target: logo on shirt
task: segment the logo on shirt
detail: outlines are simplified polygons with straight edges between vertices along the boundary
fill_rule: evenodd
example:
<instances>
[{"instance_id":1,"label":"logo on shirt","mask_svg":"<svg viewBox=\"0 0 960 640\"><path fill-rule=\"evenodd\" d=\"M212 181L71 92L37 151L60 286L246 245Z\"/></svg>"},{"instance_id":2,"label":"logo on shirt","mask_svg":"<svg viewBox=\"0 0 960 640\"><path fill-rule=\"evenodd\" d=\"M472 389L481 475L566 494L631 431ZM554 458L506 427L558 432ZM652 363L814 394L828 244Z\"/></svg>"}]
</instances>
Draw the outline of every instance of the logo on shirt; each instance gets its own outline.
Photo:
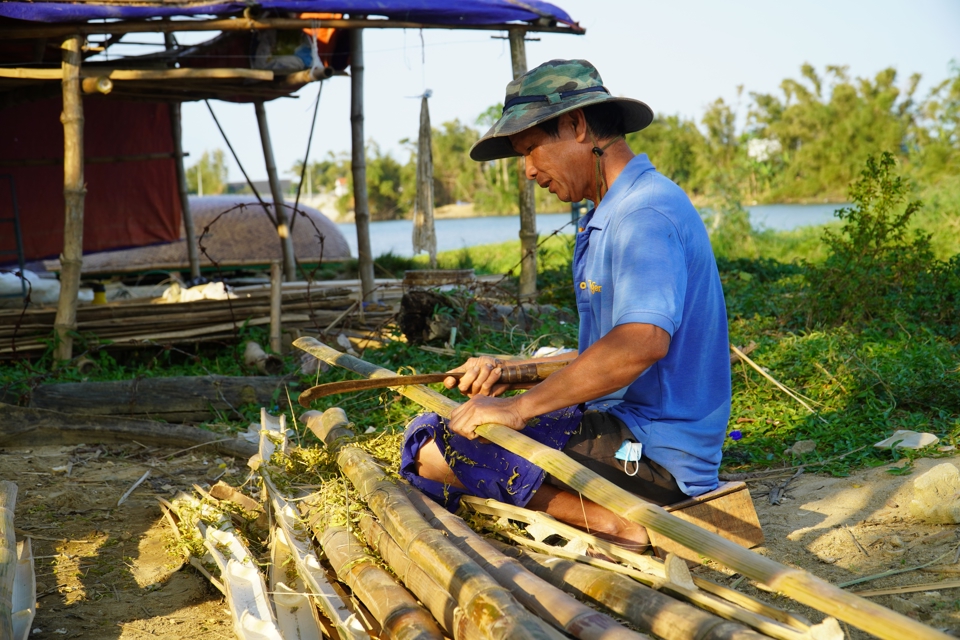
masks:
<instances>
[{"instance_id":1,"label":"logo on shirt","mask_svg":"<svg viewBox=\"0 0 960 640\"><path fill-rule=\"evenodd\" d=\"M591 280L590 280L580 282L580 289L585 290L589 288L590 293L592 294L601 292L602 286Z\"/></svg>"}]
</instances>

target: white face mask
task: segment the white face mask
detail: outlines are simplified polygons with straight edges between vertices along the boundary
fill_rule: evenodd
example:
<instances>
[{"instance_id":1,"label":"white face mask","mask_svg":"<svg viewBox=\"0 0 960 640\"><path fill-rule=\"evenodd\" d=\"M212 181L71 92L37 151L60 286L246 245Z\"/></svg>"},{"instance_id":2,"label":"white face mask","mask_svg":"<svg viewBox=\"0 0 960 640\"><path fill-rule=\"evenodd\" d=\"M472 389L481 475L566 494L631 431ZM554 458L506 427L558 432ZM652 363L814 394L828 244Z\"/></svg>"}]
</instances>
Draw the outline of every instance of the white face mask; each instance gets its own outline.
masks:
<instances>
[{"instance_id":1,"label":"white face mask","mask_svg":"<svg viewBox=\"0 0 960 640\"><path fill-rule=\"evenodd\" d=\"M628 440L625 440L621 446L615 454L615 458L624 462L624 470L627 475L634 476L638 473L639 469L643 446L641 443ZM634 463L632 474L630 470L630 463Z\"/></svg>"}]
</instances>

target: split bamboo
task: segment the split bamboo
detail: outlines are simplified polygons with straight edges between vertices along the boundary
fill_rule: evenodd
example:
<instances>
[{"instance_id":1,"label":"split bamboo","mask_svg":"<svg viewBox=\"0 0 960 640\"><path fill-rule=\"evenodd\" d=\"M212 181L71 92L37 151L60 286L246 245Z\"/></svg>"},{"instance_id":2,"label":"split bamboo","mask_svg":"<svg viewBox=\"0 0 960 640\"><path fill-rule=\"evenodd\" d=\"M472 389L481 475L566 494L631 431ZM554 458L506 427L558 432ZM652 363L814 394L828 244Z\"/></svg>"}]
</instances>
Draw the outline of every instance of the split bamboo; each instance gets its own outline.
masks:
<instances>
[{"instance_id":1,"label":"split bamboo","mask_svg":"<svg viewBox=\"0 0 960 640\"><path fill-rule=\"evenodd\" d=\"M605 607L640 628L666 640L684 640L690 638L721 640L763 640L765 636L734 622L722 621L715 616L646 587L624 576L573 561L519 549L500 543L494 543L502 552L514 554L522 565L553 585L571 592L578 597Z\"/></svg>"},{"instance_id":2,"label":"split bamboo","mask_svg":"<svg viewBox=\"0 0 960 640\"><path fill-rule=\"evenodd\" d=\"M348 585L381 626L381 636L392 640L442 640L443 635L433 618L404 587L400 585L365 552L366 547L345 527L329 526L318 536L321 546L340 580Z\"/></svg>"},{"instance_id":3,"label":"split bamboo","mask_svg":"<svg viewBox=\"0 0 960 640\"><path fill-rule=\"evenodd\" d=\"M526 638L557 638L558 634L541 620L533 616L514 599L508 590L497 583L474 562L422 518L397 485L386 480L382 469L366 454L355 447L344 447L338 456L338 464L396 543L438 583L457 599L464 614L476 624L484 638L488 640L518 640Z\"/></svg>"},{"instance_id":4,"label":"split bamboo","mask_svg":"<svg viewBox=\"0 0 960 640\"><path fill-rule=\"evenodd\" d=\"M561 631L581 640L641 640L648 637L628 629L609 616L581 603L558 588L536 576L525 568L516 560L499 551L478 535L459 517L447 511L411 487L407 487L406 492L412 503L432 525L448 533L451 541L494 577L499 583L508 588L523 605ZM662 636L667 640L680 640L680 636ZM702 636L703 640L712 636Z\"/></svg>"},{"instance_id":5,"label":"split bamboo","mask_svg":"<svg viewBox=\"0 0 960 640\"><path fill-rule=\"evenodd\" d=\"M310 598L305 592L307 587L298 572L287 570L296 562L282 529L275 525L270 545L271 559L269 570L269 583L271 600L275 608L278 626L282 637L286 640L320 640L323 636L316 608Z\"/></svg>"},{"instance_id":6,"label":"split bamboo","mask_svg":"<svg viewBox=\"0 0 960 640\"><path fill-rule=\"evenodd\" d=\"M13 591L18 562L14 523L14 514L18 489L15 483L7 481L0 481L0 640L13 640Z\"/></svg>"},{"instance_id":7,"label":"split bamboo","mask_svg":"<svg viewBox=\"0 0 960 640\"><path fill-rule=\"evenodd\" d=\"M12 620L13 634L15 640L27 640L31 632L31 628L36 612L37 601L36 584L36 576L31 541L29 537L17 544L18 565L13 588L12 608L13 612Z\"/></svg>"},{"instance_id":8,"label":"split bamboo","mask_svg":"<svg viewBox=\"0 0 960 640\"><path fill-rule=\"evenodd\" d=\"M477 434L506 449L529 460L582 493L585 497L629 520L638 523L742 574L798 601L884 639L895 640L902 638L947 640L948 635L841 589L800 569L787 567L685 521L609 482L572 460L561 452L539 444L519 432L502 425L486 424L477 428ZM382 377L396 375L390 371L336 351L312 338L300 338L295 345L329 364L346 368L369 377ZM448 416L457 403L430 389L413 387L399 387L398 391L430 410Z\"/></svg>"},{"instance_id":9,"label":"split bamboo","mask_svg":"<svg viewBox=\"0 0 960 640\"><path fill-rule=\"evenodd\" d=\"M54 330L57 342L55 349L55 361L65 361L72 357L73 333L76 329L77 302L81 273L83 249L83 221L85 192L83 157L83 126L84 122L80 82L81 51L84 39L81 35L76 35L66 39L62 45L62 84L63 108L61 119L64 130L64 196L65 206L64 229L64 245L60 260L62 267L60 278L60 289Z\"/></svg>"}]
</instances>

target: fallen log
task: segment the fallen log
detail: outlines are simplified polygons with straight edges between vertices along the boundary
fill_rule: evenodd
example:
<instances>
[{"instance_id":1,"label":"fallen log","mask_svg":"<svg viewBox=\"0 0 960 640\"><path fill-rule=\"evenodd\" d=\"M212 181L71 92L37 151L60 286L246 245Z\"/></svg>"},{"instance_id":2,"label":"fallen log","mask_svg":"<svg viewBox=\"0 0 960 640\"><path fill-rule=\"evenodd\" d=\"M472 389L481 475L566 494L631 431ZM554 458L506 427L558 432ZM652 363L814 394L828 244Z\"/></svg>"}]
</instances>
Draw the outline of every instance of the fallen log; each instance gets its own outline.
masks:
<instances>
[{"instance_id":1,"label":"fallen log","mask_svg":"<svg viewBox=\"0 0 960 640\"><path fill-rule=\"evenodd\" d=\"M88 443L126 443L134 440L147 445L171 447L203 447L225 455L246 458L257 452L256 446L236 436L226 436L190 426L132 419L68 414L49 410L21 407L0 403L0 446L58 445Z\"/></svg>"},{"instance_id":2,"label":"fallen log","mask_svg":"<svg viewBox=\"0 0 960 640\"><path fill-rule=\"evenodd\" d=\"M235 418L238 407L249 404L272 405L278 403L286 406L286 393L280 393L275 402L274 395L285 383L282 378L275 377L185 376L186 377L152 378L98 382L44 384L37 387L31 394L29 407L73 414L105 416L109 415L138 416L170 422L197 422L216 418L225 412Z\"/></svg>"},{"instance_id":3,"label":"fallen log","mask_svg":"<svg viewBox=\"0 0 960 640\"><path fill-rule=\"evenodd\" d=\"M503 425L485 424L477 427L477 434L506 449L529 460L580 492L584 496L626 519L644 526L787 596L884 639L895 640L902 638L934 638L946 640L951 636L891 610L849 593L803 570L787 567L683 520L613 484L572 460L561 452L539 444L521 433ZM395 376L393 372L334 350L314 339L299 338L293 345L332 365L339 366L369 377ZM428 409L447 417L459 404L430 389L413 386L398 388L398 392L412 399Z\"/></svg>"}]
</instances>

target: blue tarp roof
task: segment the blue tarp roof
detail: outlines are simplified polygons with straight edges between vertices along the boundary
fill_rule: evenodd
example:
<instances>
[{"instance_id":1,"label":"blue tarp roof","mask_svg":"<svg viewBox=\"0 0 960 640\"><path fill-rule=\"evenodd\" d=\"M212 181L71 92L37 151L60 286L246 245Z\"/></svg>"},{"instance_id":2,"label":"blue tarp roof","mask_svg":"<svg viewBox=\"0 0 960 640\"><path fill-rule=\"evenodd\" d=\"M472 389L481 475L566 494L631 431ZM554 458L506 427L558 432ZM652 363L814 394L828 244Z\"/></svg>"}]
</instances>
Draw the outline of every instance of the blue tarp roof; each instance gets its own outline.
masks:
<instances>
[{"instance_id":1,"label":"blue tarp roof","mask_svg":"<svg viewBox=\"0 0 960 640\"><path fill-rule=\"evenodd\" d=\"M533 21L545 16L567 24L573 23L570 16L557 6L538 0L274 0L215 2L199 1L190 3L144 5L140 3L121 4L117 2L102 5L95 2L0 2L0 17L4 17L37 22L56 23L83 22L96 19L144 19L158 17L221 15L237 14L252 6L264 9L288 12L321 12L357 15L382 16L395 20L426 23L472 25L505 23L515 21Z\"/></svg>"}]
</instances>

